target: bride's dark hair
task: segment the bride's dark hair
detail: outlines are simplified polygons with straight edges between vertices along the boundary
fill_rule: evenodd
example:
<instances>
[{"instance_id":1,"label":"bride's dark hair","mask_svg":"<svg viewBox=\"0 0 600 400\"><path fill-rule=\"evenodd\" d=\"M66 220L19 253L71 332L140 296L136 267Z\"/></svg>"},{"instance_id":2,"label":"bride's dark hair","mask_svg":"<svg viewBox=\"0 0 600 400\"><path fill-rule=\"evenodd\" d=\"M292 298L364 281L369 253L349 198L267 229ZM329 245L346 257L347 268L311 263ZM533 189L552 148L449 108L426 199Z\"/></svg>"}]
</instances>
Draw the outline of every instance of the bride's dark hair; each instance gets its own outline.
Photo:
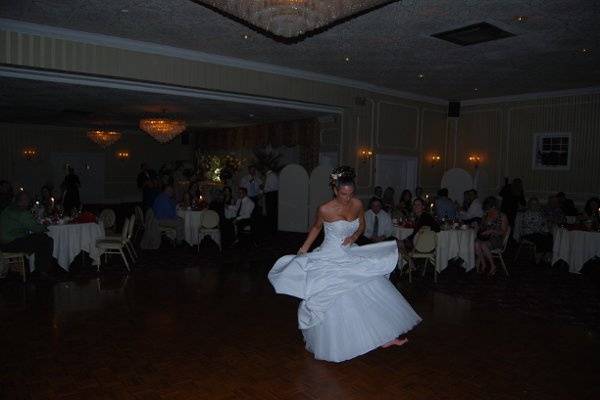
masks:
<instances>
[{"instance_id":1,"label":"bride's dark hair","mask_svg":"<svg viewBox=\"0 0 600 400\"><path fill-rule=\"evenodd\" d=\"M356 175L353 168L348 166L340 166L333 169L331 173L329 182L332 187L338 189L343 186L355 186L354 180Z\"/></svg>"}]
</instances>

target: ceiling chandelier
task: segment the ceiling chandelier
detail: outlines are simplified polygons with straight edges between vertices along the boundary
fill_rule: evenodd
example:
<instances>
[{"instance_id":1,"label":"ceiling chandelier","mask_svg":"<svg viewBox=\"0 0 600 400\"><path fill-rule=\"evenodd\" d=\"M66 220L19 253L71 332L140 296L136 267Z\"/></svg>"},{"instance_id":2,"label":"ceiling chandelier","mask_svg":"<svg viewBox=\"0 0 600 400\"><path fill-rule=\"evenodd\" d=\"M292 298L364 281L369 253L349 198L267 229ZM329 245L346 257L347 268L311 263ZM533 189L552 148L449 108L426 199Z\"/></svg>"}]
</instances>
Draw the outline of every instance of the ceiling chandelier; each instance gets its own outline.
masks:
<instances>
[{"instance_id":1,"label":"ceiling chandelier","mask_svg":"<svg viewBox=\"0 0 600 400\"><path fill-rule=\"evenodd\" d=\"M87 133L87 137L92 141L97 144L103 148L106 148L118 141L122 136L120 132L113 131L99 130L89 130Z\"/></svg>"},{"instance_id":2,"label":"ceiling chandelier","mask_svg":"<svg viewBox=\"0 0 600 400\"><path fill-rule=\"evenodd\" d=\"M139 127L145 132L161 143L167 143L187 129L185 121L165 118L149 118L140 120Z\"/></svg>"},{"instance_id":3,"label":"ceiling chandelier","mask_svg":"<svg viewBox=\"0 0 600 400\"><path fill-rule=\"evenodd\" d=\"M257 27L282 37L293 38L322 27L329 25L334 22L368 10L391 2L396 0L255 0L251 1L229 0L195 0L199 2L220 10L237 18L244 20Z\"/></svg>"}]
</instances>

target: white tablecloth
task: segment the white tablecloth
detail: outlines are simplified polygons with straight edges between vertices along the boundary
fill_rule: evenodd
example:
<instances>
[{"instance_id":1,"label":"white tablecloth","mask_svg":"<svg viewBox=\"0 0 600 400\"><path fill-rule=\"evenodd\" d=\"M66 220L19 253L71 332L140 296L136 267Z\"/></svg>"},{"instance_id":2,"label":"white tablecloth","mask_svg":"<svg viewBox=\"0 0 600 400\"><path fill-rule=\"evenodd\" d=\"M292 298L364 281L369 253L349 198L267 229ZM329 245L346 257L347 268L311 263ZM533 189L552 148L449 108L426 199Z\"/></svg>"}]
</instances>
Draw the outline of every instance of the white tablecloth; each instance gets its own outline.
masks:
<instances>
[{"instance_id":1,"label":"white tablecloth","mask_svg":"<svg viewBox=\"0 0 600 400\"><path fill-rule=\"evenodd\" d=\"M574 230L572 231L562 228L554 231L553 259L552 262L553 264L560 260L565 261L569 266L569 271L573 273L579 273L586 262L595 257L600 257L600 232L590 232Z\"/></svg>"},{"instance_id":2,"label":"white tablecloth","mask_svg":"<svg viewBox=\"0 0 600 400\"><path fill-rule=\"evenodd\" d=\"M53 257L57 259L59 265L64 269L68 271L70 265L76 257L83 251L87 252L92 260L93 265L98 265L100 258L100 254L96 246L96 241L105 237L105 232L103 224L99 223L69 224L61 225L49 225L47 235L53 239ZM29 257L30 267L30 271L34 270L35 257L33 255Z\"/></svg>"},{"instance_id":3,"label":"white tablecloth","mask_svg":"<svg viewBox=\"0 0 600 400\"><path fill-rule=\"evenodd\" d=\"M193 246L198 244L199 238L199 231L202 221L202 217L205 211L178 210L176 214L184 220L184 233L185 241L189 244Z\"/></svg>"},{"instance_id":4,"label":"white tablecloth","mask_svg":"<svg viewBox=\"0 0 600 400\"><path fill-rule=\"evenodd\" d=\"M464 260L463 266L467 272L475 267L474 246L476 235L474 230L469 229L467 230L454 230L442 231L437 234L436 259L436 271L441 273L448 265L448 260L458 257ZM394 231L395 237L402 240L412 234L413 229L394 226Z\"/></svg>"},{"instance_id":5,"label":"white tablecloth","mask_svg":"<svg viewBox=\"0 0 600 400\"><path fill-rule=\"evenodd\" d=\"M436 271L441 272L448 266L448 261L459 256L464 262L463 267L467 272L475 267L474 244L476 236L474 229L468 229L466 230L456 230L440 231L437 235L436 260Z\"/></svg>"}]
</instances>

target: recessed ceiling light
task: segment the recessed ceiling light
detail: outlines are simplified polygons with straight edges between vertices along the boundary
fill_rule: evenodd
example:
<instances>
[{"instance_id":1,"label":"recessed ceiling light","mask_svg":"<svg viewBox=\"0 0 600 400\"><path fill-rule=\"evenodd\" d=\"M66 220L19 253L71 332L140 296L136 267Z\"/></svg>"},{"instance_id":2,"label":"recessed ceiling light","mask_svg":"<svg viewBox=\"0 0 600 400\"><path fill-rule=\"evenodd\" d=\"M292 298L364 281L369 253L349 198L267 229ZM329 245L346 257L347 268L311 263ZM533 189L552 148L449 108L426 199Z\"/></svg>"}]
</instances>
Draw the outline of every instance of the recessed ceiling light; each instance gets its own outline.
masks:
<instances>
[{"instance_id":1,"label":"recessed ceiling light","mask_svg":"<svg viewBox=\"0 0 600 400\"><path fill-rule=\"evenodd\" d=\"M591 50L588 48L582 48L580 51L583 53L589 53Z\"/></svg>"},{"instance_id":2,"label":"recessed ceiling light","mask_svg":"<svg viewBox=\"0 0 600 400\"><path fill-rule=\"evenodd\" d=\"M248 39L250 37L246 34L244 34L243 37L244 39Z\"/></svg>"},{"instance_id":3,"label":"recessed ceiling light","mask_svg":"<svg viewBox=\"0 0 600 400\"><path fill-rule=\"evenodd\" d=\"M419 79L423 79L425 75L422 73L420 73L417 75Z\"/></svg>"},{"instance_id":4,"label":"recessed ceiling light","mask_svg":"<svg viewBox=\"0 0 600 400\"><path fill-rule=\"evenodd\" d=\"M127 13L130 11L127 9L121 9L120 11L123 13Z\"/></svg>"},{"instance_id":5,"label":"recessed ceiling light","mask_svg":"<svg viewBox=\"0 0 600 400\"><path fill-rule=\"evenodd\" d=\"M253 114L252 113L248 114L249 117L252 118L256 115Z\"/></svg>"},{"instance_id":6,"label":"recessed ceiling light","mask_svg":"<svg viewBox=\"0 0 600 400\"><path fill-rule=\"evenodd\" d=\"M520 16L515 16L513 19L518 22L526 22L528 18L527 16L523 15L518 15Z\"/></svg>"},{"instance_id":7,"label":"recessed ceiling light","mask_svg":"<svg viewBox=\"0 0 600 400\"><path fill-rule=\"evenodd\" d=\"M345 57L345 61L348 62L350 62L350 57Z\"/></svg>"},{"instance_id":8,"label":"recessed ceiling light","mask_svg":"<svg viewBox=\"0 0 600 400\"><path fill-rule=\"evenodd\" d=\"M480 90L478 88L474 88L474 91L478 92L476 91Z\"/></svg>"}]
</instances>

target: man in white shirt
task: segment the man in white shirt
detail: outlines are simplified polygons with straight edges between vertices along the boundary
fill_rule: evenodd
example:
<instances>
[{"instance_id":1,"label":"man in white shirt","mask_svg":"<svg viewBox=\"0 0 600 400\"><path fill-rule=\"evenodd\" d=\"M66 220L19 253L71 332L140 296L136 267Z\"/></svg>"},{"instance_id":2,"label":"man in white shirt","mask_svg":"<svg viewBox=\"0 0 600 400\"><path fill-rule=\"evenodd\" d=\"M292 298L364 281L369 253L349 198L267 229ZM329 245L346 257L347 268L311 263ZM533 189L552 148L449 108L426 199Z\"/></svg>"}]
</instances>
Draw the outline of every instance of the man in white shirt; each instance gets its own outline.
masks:
<instances>
[{"instance_id":1,"label":"man in white shirt","mask_svg":"<svg viewBox=\"0 0 600 400\"><path fill-rule=\"evenodd\" d=\"M370 201L369 210L365 212L365 230L363 234L363 237L359 244L363 244L374 243L386 240L393 240L393 229L391 217L387 212L382 209L382 203L380 199L373 197Z\"/></svg>"},{"instance_id":2,"label":"man in white shirt","mask_svg":"<svg viewBox=\"0 0 600 400\"><path fill-rule=\"evenodd\" d=\"M235 204L235 205L230 206L230 215L234 214L231 220L236 227L236 232L238 232L251 224L251 218L253 211L255 207L255 203L247 196L247 189L244 187L239 187L238 191L239 197Z\"/></svg>"},{"instance_id":3,"label":"man in white shirt","mask_svg":"<svg viewBox=\"0 0 600 400\"><path fill-rule=\"evenodd\" d=\"M478 195L476 190L473 189L467 192L469 202L468 210L460 212L459 217L460 219L467 223L472 222L476 219L481 219L483 216L483 211L481 203L477 197Z\"/></svg>"},{"instance_id":4,"label":"man in white shirt","mask_svg":"<svg viewBox=\"0 0 600 400\"><path fill-rule=\"evenodd\" d=\"M279 179L277 173L269 169L266 173L265 178L265 183L263 189L265 201L265 205L268 223L272 233L276 233L278 226L277 214L278 212L278 201Z\"/></svg>"},{"instance_id":5,"label":"man in white shirt","mask_svg":"<svg viewBox=\"0 0 600 400\"><path fill-rule=\"evenodd\" d=\"M261 179L257 175L257 168L253 165L249 165L248 170L249 174L240 180L239 187L243 187L246 188L248 197L256 204L259 196L261 192L261 186L263 183Z\"/></svg>"}]
</instances>

